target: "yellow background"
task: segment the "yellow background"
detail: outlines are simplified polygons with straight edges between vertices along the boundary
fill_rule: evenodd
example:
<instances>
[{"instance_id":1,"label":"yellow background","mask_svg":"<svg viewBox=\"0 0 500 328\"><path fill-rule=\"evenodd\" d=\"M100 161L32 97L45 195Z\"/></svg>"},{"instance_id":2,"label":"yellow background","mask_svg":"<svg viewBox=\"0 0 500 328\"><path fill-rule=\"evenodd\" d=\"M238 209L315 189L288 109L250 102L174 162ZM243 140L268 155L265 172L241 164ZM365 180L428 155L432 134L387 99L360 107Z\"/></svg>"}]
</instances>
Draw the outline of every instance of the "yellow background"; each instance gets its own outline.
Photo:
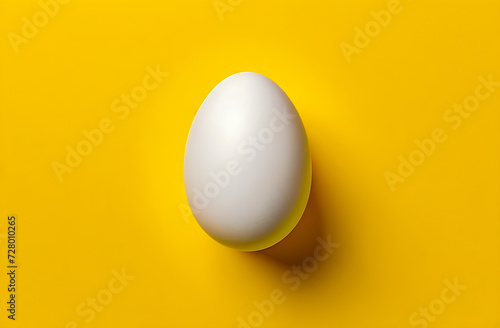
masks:
<instances>
[{"instance_id":1,"label":"yellow background","mask_svg":"<svg viewBox=\"0 0 500 328\"><path fill-rule=\"evenodd\" d=\"M231 9L219 17L211 1L70 1L15 53L8 36L11 31L21 36L24 16L29 20L41 9L36 0L13 1L0 0L0 265L0 327L64 327L69 321L83 327L237 327L237 317L247 318L256 309L253 302L268 299L272 290L281 288L286 298L263 323L261 327L410 327L409 316L439 298L447 280L468 286L429 326L489 328L500 327L500 205L500 90L494 93L454 131L442 117L445 111L474 93L480 75L500 82L500 1L401 1L402 10L348 63L339 46L343 41L353 45L356 26L362 28L373 19L369 11L387 9L387 1L232 1ZM183 182L184 146L193 116L211 89L224 78L242 70L264 74L283 88L298 109L308 134L313 161L313 185L310 204L299 227L276 248L257 253L241 253L216 244L183 210L186 203ZM434 128L442 128L449 137L392 193L383 175L387 170L397 173L398 159L416 149L414 138L429 138ZM116 128L60 183L51 165L55 161L65 164L66 146L74 147L85 138L81 131L95 129L103 117L111 120ZM317 236L329 236L342 246L293 292L282 280L282 274L311 254ZM7 320L6 234L8 214L18 216L18 312L16 321ZM141 83L147 68L158 66L170 74L123 120L111 110L111 102ZM102 291L122 268L135 278L89 323L77 311L78 305Z\"/></svg>"}]
</instances>

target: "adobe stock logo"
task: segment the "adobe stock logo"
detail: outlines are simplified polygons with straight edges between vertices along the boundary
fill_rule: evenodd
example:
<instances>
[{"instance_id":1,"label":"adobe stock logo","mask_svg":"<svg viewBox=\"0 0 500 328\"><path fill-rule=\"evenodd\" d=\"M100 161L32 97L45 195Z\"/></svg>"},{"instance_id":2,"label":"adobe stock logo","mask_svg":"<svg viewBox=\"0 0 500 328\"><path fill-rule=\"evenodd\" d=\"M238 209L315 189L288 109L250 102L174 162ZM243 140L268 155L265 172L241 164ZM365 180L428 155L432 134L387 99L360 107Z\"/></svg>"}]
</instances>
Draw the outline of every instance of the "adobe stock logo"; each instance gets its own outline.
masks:
<instances>
[{"instance_id":1,"label":"adobe stock logo","mask_svg":"<svg viewBox=\"0 0 500 328\"><path fill-rule=\"evenodd\" d=\"M19 34L10 31L7 36L13 49L16 54L21 50L19 49L22 44L26 44L38 34L40 29L44 28L49 23L50 19L55 17L60 12L60 5L64 5L70 2L70 0L41 0L37 3L41 10L36 11L30 19L25 16L21 19L23 24L21 28L21 33Z\"/></svg>"},{"instance_id":2,"label":"adobe stock logo","mask_svg":"<svg viewBox=\"0 0 500 328\"><path fill-rule=\"evenodd\" d=\"M456 301L457 297L460 296L463 291L467 289L467 285L462 285L458 283L458 278L454 278L453 283L447 279L443 280L446 287L441 290L440 297L434 299L429 303L427 307L420 307L419 310L412 313L409 318L409 323L412 327L416 327L427 328L429 323L436 321L437 317L444 312L448 305Z\"/></svg>"},{"instance_id":3,"label":"adobe stock logo","mask_svg":"<svg viewBox=\"0 0 500 328\"><path fill-rule=\"evenodd\" d=\"M218 16L221 21L224 21L225 17L224 17L226 12L231 12L242 3L243 0L214 0L213 5L214 8Z\"/></svg>"},{"instance_id":4,"label":"adobe stock logo","mask_svg":"<svg viewBox=\"0 0 500 328\"><path fill-rule=\"evenodd\" d=\"M280 111L276 109L272 110L274 115L270 118L266 127L262 127L254 134L249 136L238 144L236 148L237 154L243 157L243 161L239 161L235 158L228 161L225 166L216 172L212 171L208 172L210 180L199 188L193 188L190 204L193 213L196 214L208 207L211 200L216 198L220 194L222 190L228 187L233 178L241 173L244 169L245 164L248 164L255 160L259 153L265 150L273 141L276 135L282 132L290 123L296 117L295 113L287 111L287 106Z\"/></svg>"},{"instance_id":5,"label":"adobe stock logo","mask_svg":"<svg viewBox=\"0 0 500 328\"><path fill-rule=\"evenodd\" d=\"M340 246L340 244L332 242L330 234L325 240L321 237L315 238L318 244L311 255L303 259L302 263L298 265L293 265L282 274L282 283L288 287L289 293L297 291L301 287L303 282L311 278L323 262L327 261L331 256ZM237 328L256 328L262 326L267 318L273 315L278 305L285 303L288 298L286 289L276 288L269 293L269 298L260 301L254 300L253 303L255 309L245 316L238 316L236 320L238 324Z\"/></svg>"},{"instance_id":6,"label":"adobe stock logo","mask_svg":"<svg viewBox=\"0 0 500 328\"><path fill-rule=\"evenodd\" d=\"M96 147L102 144L106 136L113 132L116 127L114 122L118 121L108 117L104 117L98 122L97 127L89 130L85 129L82 130L83 137L77 142L75 146L68 145L65 147L66 155L63 162L53 161L51 165L54 172L59 182L63 182L64 178L64 174L71 173L80 165L86 157L90 156ZM160 65L156 65L156 69L148 65L145 69L147 73L142 77L142 83L136 85L127 92L113 100L110 106L112 112L118 114L118 118L121 120L128 118L132 110L136 109L140 104L146 100L150 92L159 87L169 73L161 70Z\"/></svg>"},{"instance_id":7,"label":"adobe stock logo","mask_svg":"<svg viewBox=\"0 0 500 328\"><path fill-rule=\"evenodd\" d=\"M449 138L446 129L437 127L433 129L429 138L421 139L415 139L414 142L416 146L407 156L399 155L397 158L399 163L395 172L389 170L384 173L384 177L391 191L394 192L398 183L404 183L409 177L415 173L417 167L421 166L429 157L433 155L438 148L438 145L443 143ZM448 129L454 131L461 127L464 121L480 108L480 103L490 98L500 85L500 81L494 81L490 73L487 78L481 76L477 77L479 82L476 86L473 94L465 97L461 102L453 104L451 108L446 110L442 116L444 122L453 124Z\"/></svg>"},{"instance_id":8,"label":"adobe stock logo","mask_svg":"<svg viewBox=\"0 0 500 328\"><path fill-rule=\"evenodd\" d=\"M113 269L111 272L112 276L105 287L100 289L99 291L92 296L87 297L85 301L80 303L76 308L76 314L84 321L70 321L65 324L63 328L78 328L92 323L98 314L104 311L117 295L121 294L129 284L129 283L135 279L135 276L128 274L124 267L120 271Z\"/></svg>"},{"instance_id":9,"label":"adobe stock logo","mask_svg":"<svg viewBox=\"0 0 500 328\"><path fill-rule=\"evenodd\" d=\"M345 42L340 42L340 48L348 64L351 63L353 54L358 54L371 43L372 39L376 37L381 33L382 29L387 27L391 23L393 16L399 14L403 11L403 7L399 0L389 0L387 4L387 9L383 9L379 11L370 10L370 14L373 18L373 20L368 21L362 29L357 26L354 27L355 35L353 39L353 44Z\"/></svg>"}]
</instances>

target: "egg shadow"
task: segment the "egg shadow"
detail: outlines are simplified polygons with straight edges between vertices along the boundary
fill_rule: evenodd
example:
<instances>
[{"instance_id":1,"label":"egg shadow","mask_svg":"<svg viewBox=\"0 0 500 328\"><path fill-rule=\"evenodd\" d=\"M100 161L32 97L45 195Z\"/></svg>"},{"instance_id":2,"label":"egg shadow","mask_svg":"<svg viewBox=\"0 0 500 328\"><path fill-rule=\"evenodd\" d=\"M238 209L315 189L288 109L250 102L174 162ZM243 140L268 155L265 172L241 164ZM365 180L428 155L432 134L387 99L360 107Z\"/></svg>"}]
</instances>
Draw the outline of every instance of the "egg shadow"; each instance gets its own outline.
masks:
<instances>
[{"instance_id":1,"label":"egg shadow","mask_svg":"<svg viewBox=\"0 0 500 328\"><path fill-rule=\"evenodd\" d=\"M300 264L306 258L313 255L315 249L318 245L318 237L322 238L326 235L324 218L325 219L323 208L320 202L321 201L319 183L321 178L316 170L313 161L312 180L311 189L309 199L304 212L296 227L282 240L276 244L264 250L247 253L251 256L263 257L285 267L289 267L295 264Z\"/></svg>"}]
</instances>

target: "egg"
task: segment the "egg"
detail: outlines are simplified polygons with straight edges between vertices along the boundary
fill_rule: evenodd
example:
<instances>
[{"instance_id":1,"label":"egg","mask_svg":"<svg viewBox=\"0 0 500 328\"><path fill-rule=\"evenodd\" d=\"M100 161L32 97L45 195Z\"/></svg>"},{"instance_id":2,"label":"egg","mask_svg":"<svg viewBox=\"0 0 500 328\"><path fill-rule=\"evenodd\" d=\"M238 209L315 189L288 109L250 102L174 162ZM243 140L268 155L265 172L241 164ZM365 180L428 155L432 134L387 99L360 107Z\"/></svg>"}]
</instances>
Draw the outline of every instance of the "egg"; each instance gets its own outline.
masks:
<instances>
[{"instance_id":1,"label":"egg","mask_svg":"<svg viewBox=\"0 0 500 328\"><path fill-rule=\"evenodd\" d=\"M184 163L184 182L188 202L195 219L206 233L221 244L243 251L254 251L268 248L286 237L298 223L308 202L312 178L311 159L305 128L297 111L290 99L278 85L268 78L258 73L242 72L227 77L212 90L201 105L192 123L186 143Z\"/></svg>"}]
</instances>

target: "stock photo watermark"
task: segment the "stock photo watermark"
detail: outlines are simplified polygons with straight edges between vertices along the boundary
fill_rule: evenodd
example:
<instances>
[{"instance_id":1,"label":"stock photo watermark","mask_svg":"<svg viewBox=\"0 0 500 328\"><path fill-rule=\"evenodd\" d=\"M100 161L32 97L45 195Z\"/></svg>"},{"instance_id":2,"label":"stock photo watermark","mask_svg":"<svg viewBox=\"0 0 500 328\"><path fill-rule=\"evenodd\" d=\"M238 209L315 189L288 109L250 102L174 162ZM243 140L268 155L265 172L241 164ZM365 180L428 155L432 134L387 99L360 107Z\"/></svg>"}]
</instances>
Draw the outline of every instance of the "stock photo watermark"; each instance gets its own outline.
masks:
<instances>
[{"instance_id":1,"label":"stock photo watermark","mask_svg":"<svg viewBox=\"0 0 500 328\"><path fill-rule=\"evenodd\" d=\"M341 50L348 64L351 63L353 54L359 55L371 42L375 38L380 34L382 30L390 24L394 16L400 14L404 8L399 0L389 0L387 3L386 8L378 11L373 10L369 12L373 19L367 22L363 29L355 25L354 30L355 34L353 38L352 44L344 41L339 44Z\"/></svg>"},{"instance_id":2,"label":"stock photo watermark","mask_svg":"<svg viewBox=\"0 0 500 328\"><path fill-rule=\"evenodd\" d=\"M93 151L95 147L98 147L103 141L106 135L110 134L115 130L116 126L113 119L107 117L101 119L95 128L89 130L85 129L82 130L83 138L73 146L69 145L65 146L66 154L65 159L62 163L54 160L51 165L54 172L59 182L63 182L65 173L70 173L83 162L84 158L88 157ZM135 109L147 98L148 94L157 88L169 74L161 70L159 64L154 68L147 66L145 69L147 73L142 79L142 83L135 86L127 93L123 93L111 103L111 111L119 115L119 120L124 120L129 117L131 110Z\"/></svg>"},{"instance_id":3,"label":"stock photo watermark","mask_svg":"<svg viewBox=\"0 0 500 328\"><path fill-rule=\"evenodd\" d=\"M105 287L100 290L94 295L87 297L85 301L80 303L76 308L76 313L83 321L87 325L93 322L97 314L101 312L111 303L115 296L123 292L123 291L135 277L126 273L125 268L122 268L121 272L114 269L111 272L112 276ZM70 321L65 324L64 328L74 328L81 327L81 324L75 321Z\"/></svg>"},{"instance_id":4,"label":"stock photo watermark","mask_svg":"<svg viewBox=\"0 0 500 328\"><path fill-rule=\"evenodd\" d=\"M19 301L18 294L19 285L18 284L18 274L19 272L17 260L18 254L16 254L18 242L18 219L16 215L8 215L6 220L7 224L7 253L7 263L6 268L8 279L7 290L8 294L7 309L8 314L7 318L11 320L16 320L17 309L17 305Z\"/></svg>"},{"instance_id":5,"label":"stock photo watermark","mask_svg":"<svg viewBox=\"0 0 500 328\"><path fill-rule=\"evenodd\" d=\"M444 312L448 305L456 301L457 297L461 295L463 291L467 289L467 285L462 285L458 283L458 278L455 278L452 283L447 279L444 280L445 287L441 290L440 297L431 300L427 306L420 307L419 309L411 314L409 318L409 322L410 326L415 327L419 327L424 328L428 327L429 323L436 321L437 317Z\"/></svg>"},{"instance_id":6,"label":"stock photo watermark","mask_svg":"<svg viewBox=\"0 0 500 328\"><path fill-rule=\"evenodd\" d=\"M22 45L28 44L30 40L37 36L40 30L44 28L49 22L52 19L59 13L62 5L66 5L71 0L40 0L38 3L39 9L29 18L25 16L21 19L22 24L20 33L10 32L7 35L15 54L19 53L21 44Z\"/></svg>"},{"instance_id":7,"label":"stock photo watermark","mask_svg":"<svg viewBox=\"0 0 500 328\"><path fill-rule=\"evenodd\" d=\"M431 133L430 137L422 139L414 139L415 147L407 156L401 155L397 157L399 163L395 172L388 170L383 174L390 190L394 192L398 183L403 183L415 172L417 167L421 166L427 159L434 154L439 145L448 140L448 135L444 128L435 128ZM494 81L491 73L487 77L479 76L478 79L479 82L475 88L474 93L465 97L462 101L452 105L452 108L446 110L442 116L444 122L452 124L448 128L455 131L462 126L463 122L479 109L481 101L484 101L491 97L492 95L500 85L500 81Z\"/></svg>"},{"instance_id":8,"label":"stock photo watermark","mask_svg":"<svg viewBox=\"0 0 500 328\"><path fill-rule=\"evenodd\" d=\"M232 159L227 162L225 166L216 172L212 171L208 172L211 181L207 182L205 185L199 188L195 187L193 190L193 196L190 202L191 207L183 203L179 203L179 210L187 224L191 221L192 214L197 214L201 211L209 206L210 200L216 198L222 190L228 187L232 179L243 172L243 168L242 163L236 159ZM288 111L286 106L281 111L274 108L272 111L274 115L270 118L266 127L262 127L254 134L241 141L236 148L236 153L244 158L244 163L250 163L257 157L259 152L265 150L267 146L273 142L275 135L280 133L290 124L291 120L295 119L297 114Z\"/></svg>"},{"instance_id":9,"label":"stock photo watermark","mask_svg":"<svg viewBox=\"0 0 500 328\"><path fill-rule=\"evenodd\" d=\"M227 12L231 12L240 5L243 1L244 0L214 0L213 2L213 6L218 16L221 21L224 21L225 17L224 17Z\"/></svg>"},{"instance_id":10,"label":"stock photo watermark","mask_svg":"<svg viewBox=\"0 0 500 328\"><path fill-rule=\"evenodd\" d=\"M293 265L282 274L282 283L288 288L276 288L270 292L269 297L260 301L256 300L252 303L255 309L245 316L238 316L236 320L238 324L237 328L256 328L262 326L266 318L268 318L275 312L277 305L281 305L288 299L286 295L288 291L295 292L301 287L302 283L310 278L318 269L321 263L327 261L330 257L341 244L331 242L331 236L327 236L326 240L320 237L315 238L318 244L311 255L303 259L301 265Z\"/></svg>"}]
</instances>

